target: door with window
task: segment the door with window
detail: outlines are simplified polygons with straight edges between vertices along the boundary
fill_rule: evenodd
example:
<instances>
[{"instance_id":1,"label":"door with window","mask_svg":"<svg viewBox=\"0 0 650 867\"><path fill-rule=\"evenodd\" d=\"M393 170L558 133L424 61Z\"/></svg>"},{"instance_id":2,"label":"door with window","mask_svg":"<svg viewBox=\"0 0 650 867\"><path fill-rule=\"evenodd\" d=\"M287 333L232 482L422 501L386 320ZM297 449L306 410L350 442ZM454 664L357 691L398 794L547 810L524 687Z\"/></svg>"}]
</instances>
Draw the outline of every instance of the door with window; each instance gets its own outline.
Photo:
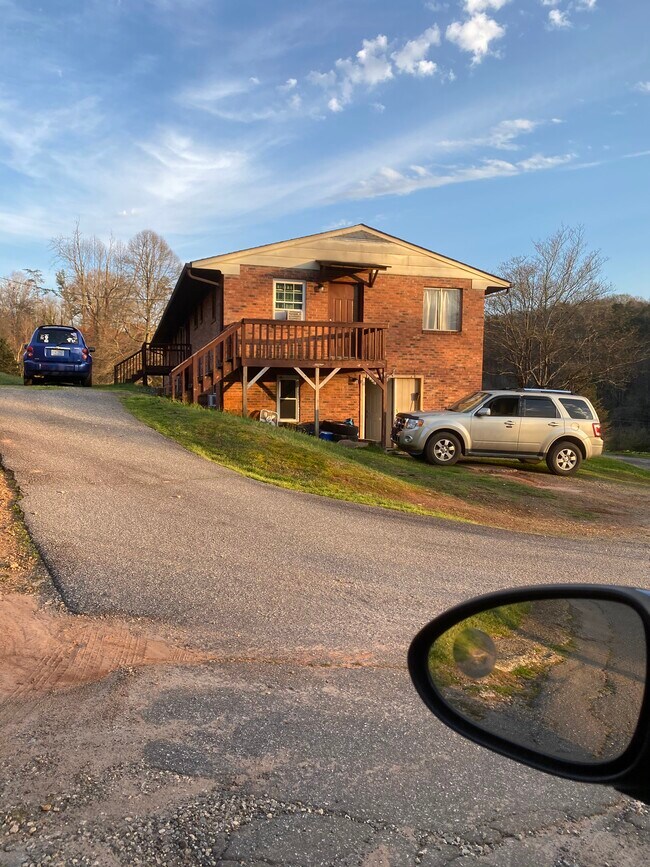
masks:
<instances>
[{"instance_id":1,"label":"door with window","mask_svg":"<svg viewBox=\"0 0 650 867\"><path fill-rule=\"evenodd\" d=\"M472 450L494 452L517 452L520 423L519 408L519 400L517 396L502 396L495 397L482 407L480 411L486 408L490 410L490 415L473 415L471 423Z\"/></svg>"},{"instance_id":2,"label":"door with window","mask_svg":"<svg viewBox=\"0 0 650 867\"><path fill-rule=\"evenodd\" d=\"M390 408L390 414L391 420L397 413L406 412L413 412L421 410L421 379L417 377L394 376L391 381L392 385L391 391L392 399L392 405Z\"/></svg>"},{"instance_id":3,"label":"door with window","mask_svg":"<svg viewBox=\"0 0 650 867\"><path fill-rule=\"evenodd\" d=\"M564 429L564 423L554 402L550 397L524 397L521 401L521 414L519 438L519 451L523 453L539 454L543 452L546 443L552 435Z\"/></svg>"},{"instance_id":4,"label":"door with window","mask_svg":"<svg viewBox=\"0 0 650 867\"><path fill-rule=\"evenodd\" d=\"M278 421L286 423L297 423L300 417L299 410L299 390L300 386L298 377L280 376L277 382L277 403Z\"/></svg>"}]
</instances>

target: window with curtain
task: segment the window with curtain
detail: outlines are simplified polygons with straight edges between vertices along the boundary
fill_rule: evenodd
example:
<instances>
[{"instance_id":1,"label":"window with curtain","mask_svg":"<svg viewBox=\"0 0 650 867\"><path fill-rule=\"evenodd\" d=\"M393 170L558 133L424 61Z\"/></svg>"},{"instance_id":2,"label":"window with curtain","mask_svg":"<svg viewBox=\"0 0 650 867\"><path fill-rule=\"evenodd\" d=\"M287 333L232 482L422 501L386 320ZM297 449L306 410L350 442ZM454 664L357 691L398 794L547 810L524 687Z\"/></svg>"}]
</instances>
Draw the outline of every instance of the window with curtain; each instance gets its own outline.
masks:
<instances>
[{"instance_id":1,"label":"window with curtain","mask_svg":"<svg viewBox=\"0 0 650 867\"><path fill-rule=\"evenodd\" d=\"M461 302L462 294L460 289L446 288L426 288L424 292L423 307L423 329L434 331L461 331Z\"/></svg>"}]
</instances>

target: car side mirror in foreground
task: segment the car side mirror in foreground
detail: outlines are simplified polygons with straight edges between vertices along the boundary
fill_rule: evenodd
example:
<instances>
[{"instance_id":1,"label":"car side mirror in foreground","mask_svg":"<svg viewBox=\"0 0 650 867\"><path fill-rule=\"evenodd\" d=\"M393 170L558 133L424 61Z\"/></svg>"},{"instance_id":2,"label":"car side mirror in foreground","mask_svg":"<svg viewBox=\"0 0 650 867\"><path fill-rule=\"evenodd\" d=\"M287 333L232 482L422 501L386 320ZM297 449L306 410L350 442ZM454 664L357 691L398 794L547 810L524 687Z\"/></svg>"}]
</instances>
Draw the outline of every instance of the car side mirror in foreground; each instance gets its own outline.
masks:
<instances>
[{"instance_id":1,"label":"car side mirror in foreground","mask_svg":"<svg viewBox=\"0 0 650 867\"><path fill-rule=\"evenodd\" d=\"M536 769L578 781L605 784L650 804L650 708L649 679L650 591L605 586L561 585L506 591L474 599L439 616L420 631L411 644L408 656L409 671L416 689L428 708L450 728L480 745Z\"/></svg>"},{"instance_id":2,"label":"car side mirror in foreground","mask_svg":"<svg viewBox=\"0 0 650 867\"><path fill-rule=\"evenodd\" d=\"M479 417L487 417L491 415L491 411L490 408L481 408L476 412L476 416Z\"/></svg>"}]
</instances>

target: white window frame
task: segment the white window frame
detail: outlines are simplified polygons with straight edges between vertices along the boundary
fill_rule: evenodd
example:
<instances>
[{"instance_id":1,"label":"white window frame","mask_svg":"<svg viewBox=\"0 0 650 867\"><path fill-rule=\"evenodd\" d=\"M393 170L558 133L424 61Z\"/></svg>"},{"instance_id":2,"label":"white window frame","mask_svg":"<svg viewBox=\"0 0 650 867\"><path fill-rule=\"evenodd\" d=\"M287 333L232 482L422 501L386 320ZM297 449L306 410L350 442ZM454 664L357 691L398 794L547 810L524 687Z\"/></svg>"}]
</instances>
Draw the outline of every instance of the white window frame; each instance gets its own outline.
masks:
<instances>
[{"instance_id":1,"label":"white window frame","mask_svg":"<svg viewBox=\"0 0 650 867\"><path fill-rule=\"evenodd\" d=\"M442 287L431 286L424 287L423 294L422 323L422 330L426 332L447 333L459 333L462 331L463 317L463 290L458 287ZM437 328L430 328L425 325L425 300L427 291L440 292L454 292L458 293L459 302L458 319L458 327L453 329Z\"/></svg>"},{"instance_id":2,"label":"white window frame","mask_svg":"<svg viewBox=\"0 0 650 867\"><path fill-rule=\"evenodd\" d=\"M277 307L277 284L289 284L300 285L302 288L302 306L301 311L303 320L305 319L306 299L306 282L301 280L283 279L278 278L273 280L273 318L275 319L286 320L286 309L280 308ZM281 316L277 315L279 314L284 314Z\"/></svg>"},{"instance_id":3,"label":"white window frame","mask_svg":"<svg viewBox=\"0 0 650 867\"><path fill-rule=\"evenodd\" d=\"M298 423L300 420L300 378L297 376L277 376L277 391L276 406L279 422L288 423ZM295 414L295 418L283 418L281 412L281 398L280 383L283 381L291 381L296 383L296 392L295 405L296 409Z\"/></svg>"}]
</instances>

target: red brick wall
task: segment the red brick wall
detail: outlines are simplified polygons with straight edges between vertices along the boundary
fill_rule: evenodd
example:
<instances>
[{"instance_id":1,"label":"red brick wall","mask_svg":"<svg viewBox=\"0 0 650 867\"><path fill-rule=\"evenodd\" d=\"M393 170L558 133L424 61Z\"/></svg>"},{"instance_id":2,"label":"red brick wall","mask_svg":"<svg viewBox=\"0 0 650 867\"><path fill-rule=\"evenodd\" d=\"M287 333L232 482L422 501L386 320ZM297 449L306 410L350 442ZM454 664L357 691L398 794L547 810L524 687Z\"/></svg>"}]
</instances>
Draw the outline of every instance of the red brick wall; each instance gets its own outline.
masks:
<instances>
[{"instance_id":1,"label":"red brick wall","mask_svg":"<svg viewBox=\"0 0 650 867\"><path fill-rule=\"evenodd\" d=\"M441 408L465 394L481 387L484 319L484 296L481 290L472 288L472 280L405 276L380 273L373 287L363 289L363 319L371 324L387 324L387 375L423 376L423 409ZM216 320L212 319L210 288L206 292L203 301L203 321L195 328L193 312L190 317L190 340L195 351L214 337L221 327L242 318L273 318L273 279L301 280L306 282L306 320L328 320L328 291L316 293L317 273L310 270L250 266L242 265L240 276L224 275L223 297L219 294ZM422 328L423 291L427 287L449 287L462 289L462 325L459 333L425 332ZM352 417L359 425L360 385L358 375L338 374L321 390L321 419ZM276 376L291 373L290 369L278 369L269 373L248 390L248 411L266 408L276 410ZM313 390L304 382L300 384L300 415L302 421L313 420ZM236 383L224 390L224 410L241 412L241 383Z\"/></svg>"},{"instance_id":2,"label":"red brick wall","mask_svg":"<svg viewBox=\"0 0 650 867\"><path fill-rule=\"evenodd\" d=\"M359 425L359 403L360 385L358 375L338 374L329 381L320 391L320 419L342 420L349 417L354 418L354 423ZM293 376L292 368L278 368L271 370L249 388L247 405L249 414L265 409L277 411L277 376ZM300 379L299 402L300 422L314 421L314 391L304 380ZM223 390L223 408L229 412L240 413L242 406L242 383L235 380ZM313 380L313 371L306 371L307 375Z\"/></svg>"},{"instance_id":3,"label":"red brick wall","mask_svg":"<svg viewBox=\"0 0 650 867\"><path fill-rule=\"evenodd\" d=\"M423 376L423 409L442 408L467 393L480 388L482 381L484 313L484 296L482 290L473 289L471 279L451 279L380 274L373 287L365 289L364 320L378 324L387 323L387 375ZM461 331L450 333L424 331L422 327L423 305L423 292L426 287L457 288L462 289L462 308Z\"/></svg>"}]
</instances>

